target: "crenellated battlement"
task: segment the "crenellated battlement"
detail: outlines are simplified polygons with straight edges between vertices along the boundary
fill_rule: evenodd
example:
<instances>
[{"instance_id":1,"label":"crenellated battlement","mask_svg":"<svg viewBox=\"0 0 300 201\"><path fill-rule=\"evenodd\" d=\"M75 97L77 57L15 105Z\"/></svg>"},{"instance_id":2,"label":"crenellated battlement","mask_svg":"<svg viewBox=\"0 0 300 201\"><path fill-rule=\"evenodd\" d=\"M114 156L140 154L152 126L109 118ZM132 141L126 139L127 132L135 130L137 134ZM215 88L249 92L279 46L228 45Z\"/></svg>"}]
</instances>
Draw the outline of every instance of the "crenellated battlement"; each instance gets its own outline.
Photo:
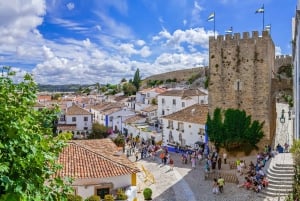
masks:
<instances>
[{"instance_id":1,"label":"crenellated battlement","mask_svg":"<svg viewBox=\"0 0 300 201\"><path fill-rule=\"evenodd\" d=\"M288 66L292 65L293 61L292 60L292 56L290 55L279 55L275 57L275 62L274 64L276 72L277 72L278 69L283 66Z\"/></svg>"},{"instance_id":2,"label":"crenellated battlement","mask_svg":"<svg viewBox=\"0 0 300 201\"><path fill-rule=\"evenodd\" d=\"M251 36L249 32L243 32L242 34L242 38L240 33L229 34L221 35L217 35L217 37L211 36L209 37L209 41L216 41L221 42L225 41L238 40L251 40L251 39L255 40L259 38L266 39L270 39L270 36L268 31L263 31L261 36L260 36L258 31L252 31L252 32Z\"/></svg>"}]
</instances>

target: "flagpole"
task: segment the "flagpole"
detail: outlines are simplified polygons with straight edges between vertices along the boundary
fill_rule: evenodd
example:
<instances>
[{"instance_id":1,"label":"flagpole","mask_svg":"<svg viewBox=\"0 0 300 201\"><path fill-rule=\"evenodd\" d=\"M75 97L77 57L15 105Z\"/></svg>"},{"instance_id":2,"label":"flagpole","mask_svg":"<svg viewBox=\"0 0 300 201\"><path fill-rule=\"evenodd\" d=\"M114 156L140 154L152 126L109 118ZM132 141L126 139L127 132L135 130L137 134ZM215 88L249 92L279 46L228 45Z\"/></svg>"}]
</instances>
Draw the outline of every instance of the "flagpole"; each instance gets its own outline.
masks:
<instances>
[{"instance_id":1,"label":"flagpole","mask_svg":"<svg viewBox=\"0 0 300 201\"><path fill-rule=\"evenodd\" d=\"M263 29L262 29L264 32L264 14L265 12L264 7L264 3L263 5Z\"/></svg>"},{"instance_id":2,"label":"flagpole","mask_svg":"<svg viewBox=\"0 0 300 201\"><path fill-rule=\"evenodd\" d=\"M216 20L215 11L214 13L214 39L215 37L215 18Z\"/></svg>"}]
</instances>

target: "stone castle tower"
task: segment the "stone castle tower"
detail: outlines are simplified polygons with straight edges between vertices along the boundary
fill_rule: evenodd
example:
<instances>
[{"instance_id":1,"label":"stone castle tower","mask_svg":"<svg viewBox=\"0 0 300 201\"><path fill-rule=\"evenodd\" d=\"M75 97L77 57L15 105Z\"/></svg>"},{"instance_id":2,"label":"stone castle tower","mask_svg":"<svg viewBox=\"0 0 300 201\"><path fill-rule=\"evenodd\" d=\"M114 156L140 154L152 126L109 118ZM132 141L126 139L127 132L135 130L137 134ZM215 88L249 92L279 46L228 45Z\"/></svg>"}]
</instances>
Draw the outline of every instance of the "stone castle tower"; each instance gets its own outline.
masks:
<instances>
[{"instance_id":1,"label":"stone castle tower","mask_svg":"<svg viewBox=\"0 0 300 201\"><path fill-rule=\"evenodd\" d=\"M234 108L235 109L245 110L247 114L252 116L252 120L258 120L261 122L265 122L263 130L265 135L260 146L262 146L266 143L271 143L273 137L275 133L276 123L276 98L272 93L272 79L274 75L275 46L268 32L263 30L261 37L257 31L253 31L251 37L248 32L244 32L241 37L239 33L223 35L209 38L209 87L208 85L209 95L208 99L209 105L209 113L213 114L214 109L218 107L222 109Z\"/></svg>"}]
</instances>

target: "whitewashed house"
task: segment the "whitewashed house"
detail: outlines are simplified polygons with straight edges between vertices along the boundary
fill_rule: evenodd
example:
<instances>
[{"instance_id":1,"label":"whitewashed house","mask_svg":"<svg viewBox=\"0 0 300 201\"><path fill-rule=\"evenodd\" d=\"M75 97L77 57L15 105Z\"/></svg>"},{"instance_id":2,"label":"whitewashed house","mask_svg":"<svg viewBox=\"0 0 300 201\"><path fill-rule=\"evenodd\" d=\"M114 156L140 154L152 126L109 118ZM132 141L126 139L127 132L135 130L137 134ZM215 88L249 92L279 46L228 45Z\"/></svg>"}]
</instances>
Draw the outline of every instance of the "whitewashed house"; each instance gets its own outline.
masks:
<instances>
[{"instance_id":1,"label":"whitewashed house","mask_svg":"<svg viewBox=\"0 0 300 201\"><path fill-rule=\"evenodd\" d=\"M136 95L135 109L136 111L140 111L146 107L147 107L152 104L152 100L155 99L155 101L157 100L157 96L162 93L166 91L166 89L165 88L161 88L158 87L154 88L150 88L144 89L140 91L137 92Z\"/></svg>"},{"instance_id":2,"label":"whitewashed house","mask_svg":"<svg viewBox=\"0 0 300 201\"><path fill-rule=\"evenodd\" d=\"M181 110L192 105L197 104L208 104L208 94L198 89L177 89L173 90L170 90L165 92L158 95L157 99L158 109L157 114L159 118L163 116L168 115Z\"/></svg>"},{"instance_id":3,"label":"whitewashed house","mask_svg":"<svg viewBox=\"0 0 300 201\"><path fill-rule=\"evenodd\" d=\"M58 131L59 132L68 131L73 133L75 138L79 138L84 137L90 133L92 129L93 115L88 111L80 107L74 103L69 107L68 107L64 110L63 110L58 122L57 132Z\"/></svg>"},{"instance_id":4,"label":"whitewashed house","mask_svg":"<svg viewBox=\"0 0 300 201\"><path fill-rule=\"evenodd\" d=\"M166 116L162 117L163 135L163 143L165 144L185 146L194 146L194 143L198 141L204 142L205 138L205 127L208 111L208 105L195 104L184 109Z\"/></svg>"},{"instance_id":5,"label":"whitewashed house","mask_svg":"<svg viewBox=\"0 0 300 201\"><path fill-rule=\"evenodd\" d=\"M65 177L70 177L74 179L72 186L76 195L80 195L84 200L92 195L96 195L103 199L106 194L113 194L115 195L118 189L128 189L128 187L135 187L129 189L136 189L136 190L129 193L130 199L131 200L137 201L137 190L136 186L137 184L137 174L139 170L136 165L127 158L118 148L111 139L107 138L106 139L90 140L81 140L69 141L68 144L59 155L58 163L62 165L63 168L57 172L56 176Z\"/></svg>"},{"instance_id":6,"label":"whitewashed house","mask_svg":"<svg viewBox=\"0 0 300 201\"><path fill-rule=\"evenodd\" d=\"M135 112L128 108L123 104L117 103L108 103L107 102L93 106L91 106L90 110L93 114L95 118L95 122L97 122L109 128L112 128L111 132L119 132L123 133L124 129L123 128L123 121L130 117L135 115Z\"/></svg>"},{"instance_id":7,"label":"whitewashed house","mask_svg":"<svg viewBox=\"0 0 300 201\"><path fill-rule=\"evenodd\" d=\"M132 135L130 136L135 137L139 136L140 139L148 140L150 139L155 141L158 142L162 140L162 135L161 131L157 128L146 123L146 116L142 115L137 115L132 117L131 117L124 121L124 129L128 135Z\"/></svg>"}]
</instances>

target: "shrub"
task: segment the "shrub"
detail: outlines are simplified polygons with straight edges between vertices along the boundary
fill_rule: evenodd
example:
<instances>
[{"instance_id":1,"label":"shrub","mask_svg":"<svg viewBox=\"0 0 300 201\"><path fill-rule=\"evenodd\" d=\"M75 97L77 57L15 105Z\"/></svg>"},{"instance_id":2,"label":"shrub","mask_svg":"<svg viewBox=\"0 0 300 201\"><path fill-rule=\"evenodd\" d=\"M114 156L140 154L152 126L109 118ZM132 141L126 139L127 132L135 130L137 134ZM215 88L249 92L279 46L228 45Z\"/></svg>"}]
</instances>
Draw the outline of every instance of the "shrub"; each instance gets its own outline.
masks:
<instances>
[{"instance_id":1,"label":"shrub","mask_svg":"<svg viewBox=\"0 0 300 201\"><path fill-rule=\"evenodd\" d=\"M117 191L117 195L116 200L126 200L128 197L122 189L118 189Z\"/></svg>"},{"instance_id":2,"label":"shrub","mask_svg":"<svg viewBox=\"0 0 300 201\"><path fill-rule=\"evenodd\" d=\"M151 188L145 188L143 191L143 195L145 200L151 200L152 198L152 192Z\"/></svg>"},{"instance_id":3,"label":"shrub","mask_svg":"<svg viewBox=\"0 0 300 201\"><path fill-rule=\"evenodd\" d=\"M81 196L77 195L69 194L67 196L67 201L82 201L83 200Z\"/></svg>"},{"instance_id":4,"label":"shrub","mask_svg":"<svg viewBox=\"0 0 300 201\"><path fill-rule=\"evenodd\" d=\"M109 194L107 194L106 196L105 194L104 201L114 201L114 199L113 195Z\"/></svg>"},{"instance_id":5,"label":"shrub","mask_svg":"<svg viewBox=\"0 0 300 201\"><path fill-rule=\"evenodd\" d=\"M100 201L100 197L96 195L94 195L89 197L84 201Z\"/></svg>"}]
</instances>

